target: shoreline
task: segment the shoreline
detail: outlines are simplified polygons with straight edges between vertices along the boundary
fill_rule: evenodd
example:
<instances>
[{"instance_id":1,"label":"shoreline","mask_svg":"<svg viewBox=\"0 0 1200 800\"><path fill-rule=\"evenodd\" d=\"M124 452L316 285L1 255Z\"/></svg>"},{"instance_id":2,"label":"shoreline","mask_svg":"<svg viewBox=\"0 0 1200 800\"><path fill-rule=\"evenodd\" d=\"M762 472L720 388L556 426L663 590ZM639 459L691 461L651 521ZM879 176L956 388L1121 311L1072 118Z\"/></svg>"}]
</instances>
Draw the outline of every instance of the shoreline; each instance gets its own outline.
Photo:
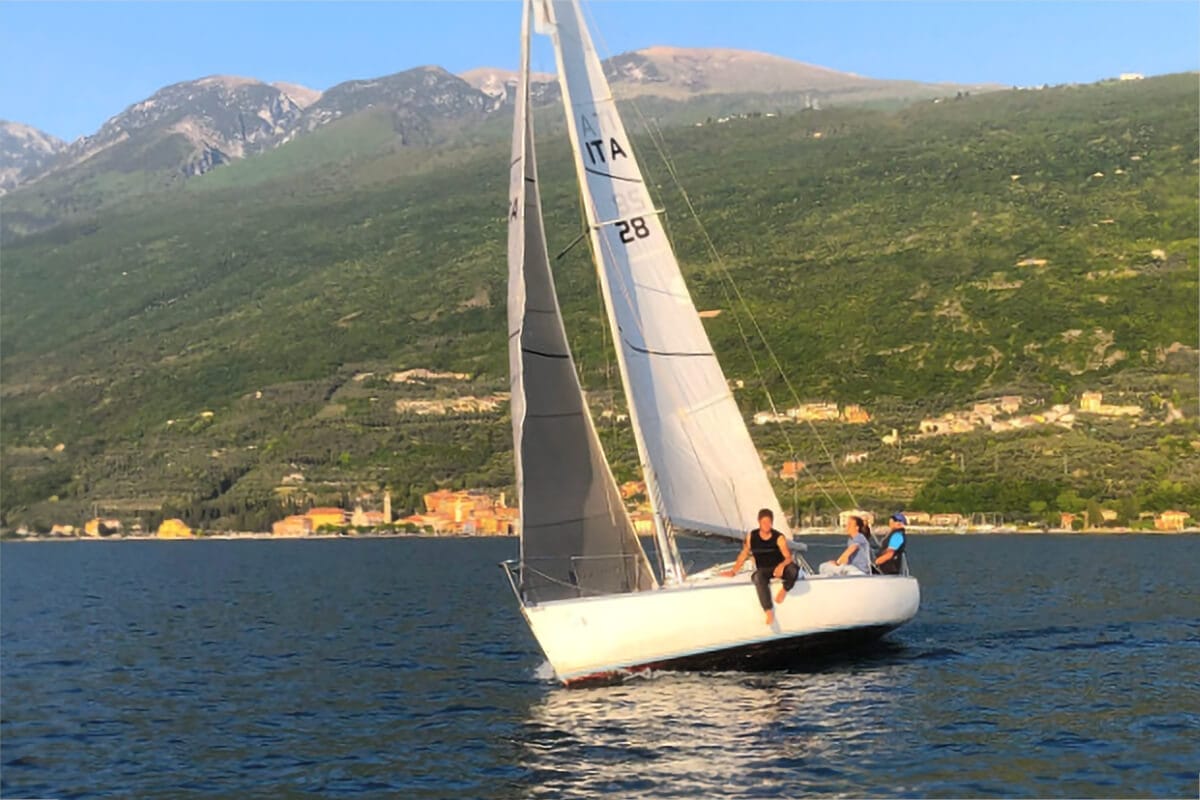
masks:
<instances>
[{"instance_id":1,"label":"shoreline","mask_svg":"<svg viewBox=\"0 0 1200 800\"><path fill-rule=\"evenodd\" d=\"M1 542L146 542L199 541L219 540L234 541L238 540L273 541L398 539L517 539L516 534L492 535L460 534L450 533L440 534L399 532L395 533L351 534L313 534L301 536L282 536L260 532L223 532L182 537L159 537L151 535L137 536L122 535L102 536L56 536L45 534L19 535L0 538Z\"/></svg>"},{"instance_id":2,"label":"shoreline","mask_svg":"<svg viewBox=\"0 0 1200 800\"><path fill-rule=\"evenodd\" d=\"M1181 530L1139 530L1126 527L1118 528L1102 528L1078 530L1059 528L1024 528L1004 527L982 530L944 528L916 527L910 526L905 530L910 534L919 536L934 535L977 536L1000 535L1169 535L1200 533L1200 526L1190 526ZM810 528L792 532L794 537L815 536L842 536L846 535L839 529L827 528Z\"/></svg>"},{"instance_id":3,"label":"shoreline","mask_svg":"<svg viewBox=\"0 0 1200 800\"><path fill-rule=\"evenodd\" d=\"M176 538L161 538L154 536L109 536L105 537L32 535L3 537L0 542L141 542L238 541L372 540L371 539L474 539L480 540L517 539L515 534L487 535L448 533L442 534L416 533L338 534L317 534L302 536L277 536L269 533L249 532L226 532L222 533ZM1150 535L1157 536L1188 535L1200 534L1200 526L1174 531L1121 529L1100 529L1076 531L1063 529L1030 529L1000 528L992 530L917 529L909 528L908 532L920 537L929 536L1047 535L1110 536ZM818 537L843 537L842 531L831 529L803 529L793 532L793 538Z\"/></svg>"},{"instance_id":4,"label":"shoreline","mask_svg":"<svg viewBox=\"0 0 1200 800\"><path fill-rule=\"evenodd\" d=\"M160 538L156 536L122 536L118 535L101 537L83 536L56 536L44 535L14 536L0 539L3 542L139 542L210 541L214 540L235 541L282 541L400 539L406 538L424 539L517 539L517 535L430 534L426 533L416 534L403 533L389 534L357 534L351 535L329 534L317 534L301 536L278 536L268 533L221 533L178 537Z\"/></svg>"}]
</instances>

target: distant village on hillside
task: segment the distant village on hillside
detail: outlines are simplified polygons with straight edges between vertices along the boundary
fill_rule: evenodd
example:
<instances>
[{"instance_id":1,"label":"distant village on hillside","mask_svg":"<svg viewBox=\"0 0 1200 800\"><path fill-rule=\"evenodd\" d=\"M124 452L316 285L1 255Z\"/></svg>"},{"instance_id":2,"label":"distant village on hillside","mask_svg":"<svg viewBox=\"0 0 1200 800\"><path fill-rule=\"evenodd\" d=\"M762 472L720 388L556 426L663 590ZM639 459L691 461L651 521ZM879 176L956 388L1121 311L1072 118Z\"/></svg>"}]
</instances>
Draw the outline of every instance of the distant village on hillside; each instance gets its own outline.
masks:
<instances>
[{"instance_id":1,"label":"distant village on hillside","mask_svg":"<svg viewBox=\"0 0 1200 800\"><path fill-rule=\"evenodd\" d=\"M1088 391L1081 394L1076 408L1063 402L1036 411L1034 402L1020 396L1008 395L975 403L970 409L947 412L938 417L921 419L916 432L906 438L913 439L968 433L978 430L1000 433L1044 425L1055 425L1069 430L1074 426L1079 414L1106 417L1142 418L1147 412L1141 406L1105 404L1101 392ZM807 422L836 422L844 424L864 424L872 420L870 413L860 405L853 404L839 407L836 403L820 402L803 404L778 412L757 412L753 418L754 425ZM1166 416L1161 422L1167 424L1183 418L1183 412L1165 400ZM884 444L895 445L900 442L901 432L894 430L881 439ZM1018 414L1023 408L1029 408L1028 413Z\"/></svg>"},{"instance_id":2,"label":"distant village on hillside","mask_svg":"<svg viewBox=\"0 0 1200 800\"><path fill-rule=\"evenodd\" d=\"M188 539L200 536L248 536L276 538L351 535L508 536L519 531L519 510L508 505L506 492L479 488L458 490L440 489L423 495L424 510L404 516L393 514L391 492L362 494L345 504L353 507L317 506L273 522L270 532L228 532L196 531L179 518L166 519L154 530L143 529L141 522L97 514L82 524L53 524L47 535L52 538L135 538ZM1183 418L1183 413L1165 398L1155 418L1141 405L1105 403L1101 391L1084 391L1074 404L1052 404L1012 394L974 402L970 407L919 420L915 428L904 432L894 428L879 439L883 446L898 448L905 442L980 432L1002 433L1040 426L1055 426L1069 430L1083 418L1124 418L1137 425L1169 424ZM1123 519L1115 509L1101 507L1082 512L1057 511L1059 531L1146 530L1169 532L1193 529L1196 523L1185 510L1140 511ZM811 423L863 426L873 421L872 413L862 405L812 401L779 411L761 411L752 416L754 426ZM1005 525L999 514L929 512L913 509L904 511L913 530L935 532L987 532ZM508 395L411 401L399 411L423 415L461 411L497 413ZM654 533L653 517L643 482L626 482L620 488L636 531L643 536ZM801 530L821 531L843 526L848 515L859 515L873 524L875 516L870 510L852 509L836 515L803 515L792 523ZM381 376L390 383L422 383L429 380L467 381L467 374L414 369ZM798 483L810 468L805 461L791 460L765 467L770 476L786 483ZM844 466L864 464L872 454L869 449L842 453L837 462ZM294 472L281 477L281 490L305 483L304 473ZM48 533L20 528L7 532L6 538L41 538ZM623 422L626 416L605 408L599 417ZM195 424L212 423L213 411L203 411ZM917 464L922 456L910 454L900 457L900 463ZM359 383L374 377L374 373L358 373L352 379ZM732 381L732 388L744 388L741 381Z\"/></svg>"}]
</instances>

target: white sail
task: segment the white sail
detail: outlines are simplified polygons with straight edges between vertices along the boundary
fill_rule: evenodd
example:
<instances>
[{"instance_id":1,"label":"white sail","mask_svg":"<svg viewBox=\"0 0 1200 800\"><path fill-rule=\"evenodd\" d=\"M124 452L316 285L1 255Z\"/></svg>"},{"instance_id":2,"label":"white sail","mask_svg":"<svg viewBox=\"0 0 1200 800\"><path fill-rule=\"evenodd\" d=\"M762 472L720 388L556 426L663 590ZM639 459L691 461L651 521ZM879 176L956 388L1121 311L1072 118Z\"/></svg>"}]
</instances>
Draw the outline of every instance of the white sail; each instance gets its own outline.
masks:
<instances>
[{"instance_id":1,"label":"white sail","mask_svg":"<svg viewBox=\"0 0 1200 800\"><path fill-rule=\"evenodd\" d=\"M521 68L518 86L510 179L508 262L509 266L508 322L514 451L521 518L521 592L528 602L642 590L655 587L655 578L635 533L602 450L579 383L564 330L545 245L529 106L529 2L523 15Z\"/></svg>"},{"instance_id":2,"label":"white sail","mask_svg":"<svg viewBox=\"0 0 1200 800\"><path fill-rule=\"evenodd\" d=\"M602 285L651 499L672 528L742 537L754 525L757 509L767 507L775 512L776 527L787 533L786 519L703 327L649 194L576 0L540 0L555 46L568 123Z\"/></svg>"},{"instance_id":3,"label":"white sail","mask_svg":"<svg viewBox=\"0 0 1200 800\"><path fill-rule=\"evenodd\" d=\"M504 563L527 623L559 679L569 685L612 679L640 669L736 669L777 666L819 649L874 639L911 619L919 607L918 581L907 575L841 577L809 575L789 591L766 625L747 570L730 578L722 565L684 576L672 532L687 529L740 536L760 507L780 508L707 339L655 213L575 2L568 0L537 0L541 25L555 37L560 78L594 252L648 490L654 505L665 584L656 591L629 591L650 585L643 555L630 534L573 369L546 255L528 110L528 33L530 0L525 0L522 70L514 138L510 232L510 360L513 376L514 435L523 515L522 560ZM592 580L614 582L601 596L588 596ZM613 562L625 568L588 573L586 564ZM533 568L541 560L554 564L550 573ZM595 563L579 557L579 553L600 555Z\"/></svg>"}]
</instances>

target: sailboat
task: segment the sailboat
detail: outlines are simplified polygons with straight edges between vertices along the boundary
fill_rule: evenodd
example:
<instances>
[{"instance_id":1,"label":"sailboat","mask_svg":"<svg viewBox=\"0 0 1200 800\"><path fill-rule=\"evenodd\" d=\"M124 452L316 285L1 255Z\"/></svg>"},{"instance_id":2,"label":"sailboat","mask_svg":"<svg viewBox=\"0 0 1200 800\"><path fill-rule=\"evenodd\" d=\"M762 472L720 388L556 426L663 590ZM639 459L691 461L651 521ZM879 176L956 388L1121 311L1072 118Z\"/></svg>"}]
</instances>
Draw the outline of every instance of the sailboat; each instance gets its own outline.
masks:
<instances>
[{"instance_id":1,"label":"sailboat","mask_svg":"<svg viewBox=\"0 0 1200 800\"><path fill-rule=\"evenodd\" d=\"M786 519L699 317L647 188L577 0L525 0L513 135L508 216L508 332L515 470L520 512L519 557L503 565L523 615L560 682L572 685L646 669L748 669L786 665L812 651L873 639L913 618L919 606L919 582L910 576L818 577L808 568L766 625L747 571L726 578L718 566L688 575L676 537L692 533L742 541L761 507L773 510L777 528L788 535ZM549 260L541 207L530 104L530 39L532 23L551 37L590 242L653 518L654 566L638 538L601 445L570 351Z\"/></svg>"}]
</instances>

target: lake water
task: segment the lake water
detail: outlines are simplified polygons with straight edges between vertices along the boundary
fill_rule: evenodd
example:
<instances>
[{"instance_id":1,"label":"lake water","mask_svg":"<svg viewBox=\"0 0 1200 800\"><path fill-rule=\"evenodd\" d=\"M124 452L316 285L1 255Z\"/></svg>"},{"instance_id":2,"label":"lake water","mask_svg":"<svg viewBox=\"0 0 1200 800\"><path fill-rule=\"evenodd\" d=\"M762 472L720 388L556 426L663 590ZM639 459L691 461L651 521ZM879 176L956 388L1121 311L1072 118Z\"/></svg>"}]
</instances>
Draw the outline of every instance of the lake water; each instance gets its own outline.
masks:
<instances>
[{"instance_id":1,"label":"lake water","mask_svg":"<svg viewBox=\"0 0 1200 800\"><path fill-rule=\"evenodd\" d=\"M656 674L606 688L563 690L552 682L496 562L515 554L515 540L379 540L6 543L0 547L0 793L7 797L596 797L799 796L1196 796L1200 754L1200 537L1005 536L917 536L909 545L924 594L920 615L866 655L776 673Z\"/></svg>"}]
</instances>

